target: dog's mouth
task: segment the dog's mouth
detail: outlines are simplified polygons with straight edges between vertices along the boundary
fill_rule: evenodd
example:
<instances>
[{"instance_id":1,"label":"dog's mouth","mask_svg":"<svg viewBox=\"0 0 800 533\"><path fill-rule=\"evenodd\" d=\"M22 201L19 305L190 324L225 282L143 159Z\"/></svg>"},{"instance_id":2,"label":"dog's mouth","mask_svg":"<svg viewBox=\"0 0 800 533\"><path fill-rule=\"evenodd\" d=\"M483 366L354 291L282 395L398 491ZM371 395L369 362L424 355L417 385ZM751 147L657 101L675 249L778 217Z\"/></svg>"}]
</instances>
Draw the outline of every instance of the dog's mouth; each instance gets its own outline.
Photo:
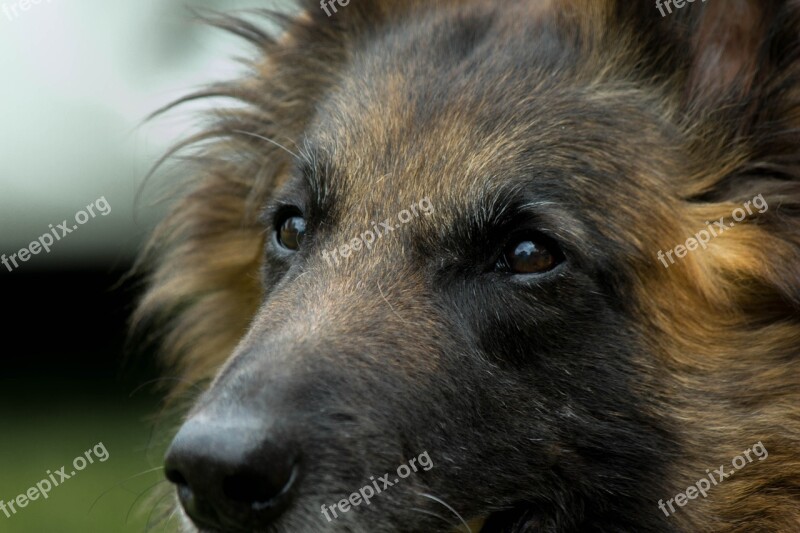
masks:
<instances>
[{"instance_id":1,"label":"dog's mouth","mask_svg":"<svg viewBox=\"0 0 800 533\"><path fill-rule=\"evenodd\" d=\"M487 519L485 518L481 518L477 519L474 519L467 523L467 529L475 533L483 533ZM466 531L462 527L453 531Z\"/></svg>"},{"instance_id":2,"label":"dog's mouth","mask_svg":"<svg viewBox=\"0 0 800 533\"><path fill-rule=\"evenodd\" d=\"M454 529L450 533L463 533L467 532L476 533L535 533L543 530L544 523L540 516L528 505L520 505L509 509L494 512L482 517L473 519Z\"/></svg>"},{"instance_id":3,"label":"dog's mouth","mask_svg":"<svg viewBox=\"0 0 800 533\"><path fill-rule=\"evenodd\" d=\"M451 530L451 533L524 533L534 533L542 530L543 524L541 518L536 515L533 510L527 507L520 506L511 509L495 512L483 517L473 519ZM196 523L192 531L199 533L220 533L215 528L208 529Z\"/></svg>"}]
</instances>

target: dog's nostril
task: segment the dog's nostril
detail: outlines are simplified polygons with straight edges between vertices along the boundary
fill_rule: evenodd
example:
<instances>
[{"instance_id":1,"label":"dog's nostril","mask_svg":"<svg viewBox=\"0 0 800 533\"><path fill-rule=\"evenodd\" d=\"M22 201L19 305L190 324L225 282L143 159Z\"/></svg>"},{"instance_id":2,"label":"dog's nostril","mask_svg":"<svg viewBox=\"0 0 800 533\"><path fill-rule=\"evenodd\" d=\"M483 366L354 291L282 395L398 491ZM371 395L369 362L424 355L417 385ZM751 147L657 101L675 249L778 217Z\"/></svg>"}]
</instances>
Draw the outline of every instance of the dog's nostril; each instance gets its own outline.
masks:
<instances>
[{"instance_id":1,"label":"dog's nostril","mask_svg":"<svg viewBox=\"0 0 800 533\"><path fill-rule=\"evenodd\" d=\"M165 469L165 475L166 479L176 485L182 486L183 485L188 485L188 483L181 473L176 469Z\"/></svg>"},{"instance_id":2,"label":"dog's nostril","mask_svg":"<svg viewBox=\"0 0 800 533\"><path fill-rule=\"evenodd\" d=\"M279 471L272 471L270 475L261 476L250 474L235 475L226 477L223 481L223 492L226 498L232 501L250 506L255 511L261 511L275 507L281 503L282 497L291 489L296 477L297 469L295 465L290 468Z\"/></svg>"},{"instance_id":3,"label":"dog's nostril","mask_svg":"<svg viewBox=\"0 0 800 533\"><path fill-rule=\"evenodd\" d=\"M188 482L178 470L174 469L167 469L165 472L165 477L176 486L179 499L184 507L189 507L193 505L194 499L194 495Z\"/></svg>"},{"instance_id":4,"label":"dog's nostril","mask_svg":"<svg viewBox=\"0 0 800 533\"><path fill-rule=\"evenodd\" d=\"M242 503L261 502L271 500L273 496L272 491L266 487L259 479L251 476L228 476L223 483L223 490L226 497L234 501Z\"/></svg>"},{"instance_id":5,"label":"dog's nostril","mask_svg":"<svg viewBox=\"0 0 800 533\"><path fill-rule=\"evenodd\" d=\"M215 512L208 503L204 500L197 498L191 486L182 474L177 469L169 468L165 470L166 478L176 486L178 498L181 504L186 511L188 515L195 519L200 519L204 521L211 517L217 516Z\"/></svg>"},{"instance_id":6,"label":"dog's nostril","mask_svg":"<svg viewBox=\"0 0 800 533\"><path fill-rule=\"evenodd\" d=\"M168 452L165 461L165 477L174 484L183 509L198 527L214 530L244 530L263 529L273 524L290 504L298 476L297 448L274 434L264 437L265 430L250 419L237 420L237 426L224 419L209 419L205 417L189 420L180 430Z\"/></svg>"}]
</instances>

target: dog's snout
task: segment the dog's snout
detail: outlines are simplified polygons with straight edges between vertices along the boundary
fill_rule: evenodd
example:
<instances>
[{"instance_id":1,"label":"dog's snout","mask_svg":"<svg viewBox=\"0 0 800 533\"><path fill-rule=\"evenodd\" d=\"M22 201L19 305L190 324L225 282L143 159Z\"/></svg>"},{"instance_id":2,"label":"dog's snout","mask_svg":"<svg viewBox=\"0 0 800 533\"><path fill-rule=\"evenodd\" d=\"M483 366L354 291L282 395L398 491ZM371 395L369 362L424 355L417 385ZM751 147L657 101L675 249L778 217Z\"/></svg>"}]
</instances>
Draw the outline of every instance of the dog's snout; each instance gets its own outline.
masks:
<instances>
[{"instance_id":1,"label":"dog's snout","mask_svg":"<svg viewBox=\"0 0 800 533\"><path fill-rule=\"evenodd\" d=\"M290 442L280 440L252 421L211 420L205 417L194 417L185 423L175 438L167 453L165 464L166 477L177 487L179 499L186 512L199 527L227 531L250 530L267 526L275 521L289 504L299 471L299 457Z\"/></svg>"}]
</instances>

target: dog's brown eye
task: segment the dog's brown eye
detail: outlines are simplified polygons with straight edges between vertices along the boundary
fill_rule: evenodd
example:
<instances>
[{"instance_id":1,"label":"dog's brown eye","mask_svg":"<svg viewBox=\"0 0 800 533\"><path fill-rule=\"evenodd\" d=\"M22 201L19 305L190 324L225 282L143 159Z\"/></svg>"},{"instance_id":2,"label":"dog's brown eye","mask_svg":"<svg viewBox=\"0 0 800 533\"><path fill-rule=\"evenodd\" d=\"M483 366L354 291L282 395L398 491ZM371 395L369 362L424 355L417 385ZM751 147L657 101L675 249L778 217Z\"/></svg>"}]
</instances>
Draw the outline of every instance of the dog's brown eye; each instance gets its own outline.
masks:
<instances>
[{"instance_id":1,"label":"dog's brown eye","mask_svg":"<svg viewBox=\"0 0 800 533\"><path fill-rule=\"evenodd\" d=\"M306 223L304 218L300 216L290 216L285 218L278 228L278 240L281 246L292 251L297 251L299 248L305 235Z\"/></svg>"},{"instance_id":2,"label":"dog's brown eye","mask_svg":"<svg viewBox=\"0 0 800 533\"><path fill-rule=\"evenodd\" d=\"M553 244L536 239L514 241L505 249L498 266L507 271L518 274L533 274L546 272L556 267L560 262L560 256L557 252L557 247Z\"/></svg>"}]
</instances>

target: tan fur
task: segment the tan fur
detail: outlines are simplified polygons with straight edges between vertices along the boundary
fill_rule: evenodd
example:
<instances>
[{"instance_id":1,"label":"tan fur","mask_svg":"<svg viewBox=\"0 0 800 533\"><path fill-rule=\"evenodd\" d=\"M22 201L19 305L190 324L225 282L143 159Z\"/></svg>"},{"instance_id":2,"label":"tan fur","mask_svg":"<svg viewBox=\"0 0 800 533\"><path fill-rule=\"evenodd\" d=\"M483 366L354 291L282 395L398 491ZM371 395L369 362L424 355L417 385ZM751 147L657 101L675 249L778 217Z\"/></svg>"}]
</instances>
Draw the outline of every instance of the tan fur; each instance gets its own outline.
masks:
<instances>
[{"instance_id":1,"label":"tan fur","mask_svg":"<svg viewBox=\"0 0 800 533\"><path fill-rule=\"evenodd\" d=\"M642 96L639 88L613 82L636 51L630 28L611 37L597 20L613 20L615 2L591 0L552 1L511 6L519 12L503 21L509 29L530 19L550 16L605 46L578 77L590 87L592 104L611 106L635 96L652 100L652 115L676 123L685 145L661 147L655 134L647 162L639 162L636 152L624 153L641 188L620 204L598 206L596 226L630 244L637 275L630 298L641 317L641 336L659 338L660 353L641 355L641 394L652 399L648 408L682 438L683 447L675 469L668 473L675 494L761 440L770 457L749 465L673 516L685 531L797 531L800 527L800 328L786 292L785 272L796 272L796 248L751 217L710 242L707 250L690 254L666 270L652 258L656 250L669 249L742 204L731 199L699 203L690 201L749 164L755 154L745 138L716 138L713 121L681 121L681 111L687 104L695 111L727 88L746 93L757 80L756 57L751 55L764 24L750 4L741 2L730 12L721 0L710 0L693 71L680 73L690 86L680 97L671 96L678 79L666 78L654 93ZM233 161L227 153L229 138L214 148L211 168L200 162L199 176L157 232L147 254L154 265L149 289L137 312L136 321L150 320L164 326L167 359L189 383L212 379L247 330L262 297L259 277L264 231L257 220L258 209L287 178L289 153L257 137L239 136L234 146L251 150ZM376 176L376 181L361 180L342 205L352 228L364 227L387 210L387 197L398 210L425 196L437 197L443 220L457 220L458 199L480 195L479 178L503 171L503 161L522 150L524 132L511 126L493 139L479 134L474 124L481 104L465 95L441 111L442 121L421 127L402 96L410 89L398 71L380 80L383 99L348 109L347 98L341 97L342 129L327 140L341 153L349 154L344 167L347 174ZM255 101L256 108L225 112L218 119L224 130L245 129L302 153L301 135L311 119L311 108L326 92L351 54L348 41L367 20L372 24L411 13L423 3L397 0L354 4L337 29L317 30L315 54L305 48L314 23L308 15L297 18L279 42L266 46L267 59L255 65L253 78L223 91ZM352 305L384 305L354 297L357 279L344 271L336 281L339 290L353 297ZM397 139L414 139L413 144L392 143L395 153L376 167L376 152ZM397 282L389 290L413 300L414 285ZM656 192L668 199L657 208L645 207ZM800 127L800 110L791 108L786 119ZM770 210L779 210L784 197L767 197ZM344 96L360 89L346 83L338 89ZM272 85L268 95L258 94L264 78ZM436 361L426 361L421 366L432 372ZM404 181L391 179L402 171Z\"/></svg>"}]
</instances>

